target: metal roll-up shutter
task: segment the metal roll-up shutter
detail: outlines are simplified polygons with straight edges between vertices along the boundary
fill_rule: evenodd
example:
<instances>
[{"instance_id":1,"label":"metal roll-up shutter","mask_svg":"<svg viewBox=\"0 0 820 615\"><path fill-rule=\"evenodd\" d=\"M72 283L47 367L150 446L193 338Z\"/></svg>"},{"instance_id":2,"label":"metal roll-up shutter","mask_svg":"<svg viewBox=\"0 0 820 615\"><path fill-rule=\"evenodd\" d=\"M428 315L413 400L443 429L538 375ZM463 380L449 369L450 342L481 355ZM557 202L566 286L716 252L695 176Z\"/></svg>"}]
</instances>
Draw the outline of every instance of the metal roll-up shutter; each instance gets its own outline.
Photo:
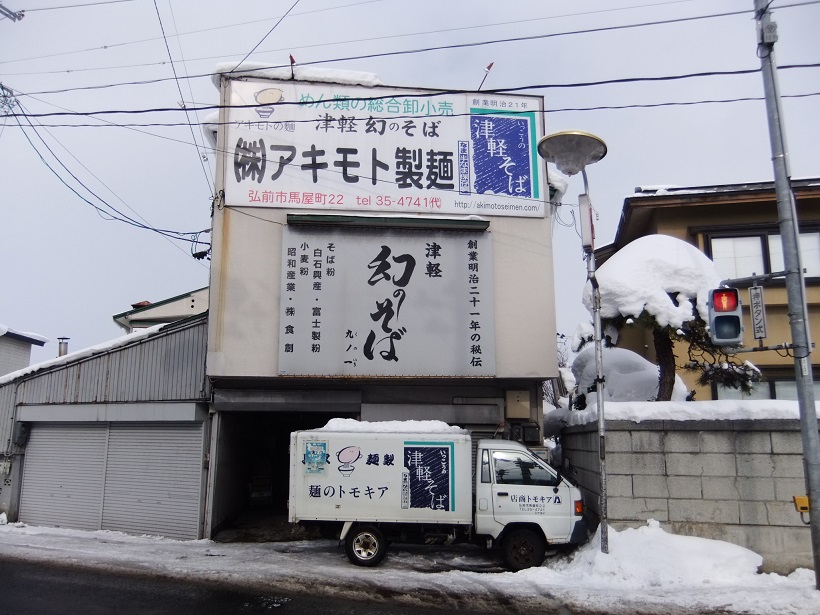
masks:
<instances>
[{"instance_id":1,"label":"metal roll-up shutter","mask_svg":"<svg viewBox=\"0 0 820 615\"><path fill-rule=\"evenodd\" d=\"M102 529L136 533L156 534L179 539L198 539L200 535L202 504L203 456L203 423L111 423L108 451L106 484L103 503Z\"/></svg>"},{"instance_id":2,"label":"metal roll-up shutter","mask_svg":"<svg viewBox=\"0 0 820 615\"><path fill-rule=\"evenodd\" d=\"M32 427L25 453L19 519L24 522L33 525L52 526L91 530L99 530L105 472L107 437L107 424L87 424L35 423Z\"/></svg>"}]
</instances>

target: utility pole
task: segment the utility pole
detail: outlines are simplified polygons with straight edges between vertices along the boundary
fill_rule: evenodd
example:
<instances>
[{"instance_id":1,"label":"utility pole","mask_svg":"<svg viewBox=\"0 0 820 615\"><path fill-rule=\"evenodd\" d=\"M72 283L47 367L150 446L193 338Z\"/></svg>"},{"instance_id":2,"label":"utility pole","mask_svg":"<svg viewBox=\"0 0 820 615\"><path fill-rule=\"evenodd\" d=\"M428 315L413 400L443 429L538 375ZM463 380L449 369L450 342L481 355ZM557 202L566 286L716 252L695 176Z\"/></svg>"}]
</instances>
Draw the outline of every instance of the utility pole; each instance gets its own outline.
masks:
<instances>
[{"instance_id":1,"label":"utility pole","mask_svg":"<svg viewBox=\"0 0 820 615\"><path fill-rule=\"evenodd\" d=\"M814 395L812 366L810 358L811 346L808 327L804 277L799 253L796 205L790 185L790 177L777 81L773 47L777 39L777 26L771 21L769 10L770 0L754 0L758 39L757 51L761 62L775 181L778 217L784 258L789 317L792 337L803 450L804 474L810 509L810 525L816 588L820 591L820 441Z\"/></svg>"},{"instance_id":2,"label":"utility pole","mask_svg":"<svg viewBox=\"0 0 820 615\"><path fill-rule=\"evenodd\" d=\"M1 4L0 5L0 15L10 19L15 22L21 20L25 15L24 11L19 11L15 12L8 9Z\"/></svg>"}]
</instances>

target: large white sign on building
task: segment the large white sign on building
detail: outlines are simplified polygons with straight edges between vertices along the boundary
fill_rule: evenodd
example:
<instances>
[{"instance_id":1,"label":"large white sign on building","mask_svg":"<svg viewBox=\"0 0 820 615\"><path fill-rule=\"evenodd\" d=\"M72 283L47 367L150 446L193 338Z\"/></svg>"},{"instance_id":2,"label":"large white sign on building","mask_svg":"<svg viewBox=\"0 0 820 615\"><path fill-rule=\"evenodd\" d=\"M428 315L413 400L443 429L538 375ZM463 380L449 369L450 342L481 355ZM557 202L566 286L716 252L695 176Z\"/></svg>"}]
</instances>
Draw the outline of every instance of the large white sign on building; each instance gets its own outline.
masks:
<instances>
[{"instance_id":1,"label":"large white sign on building","mask_svg":"<svg viewBox=\"0 0 820 615\"><path fill-rule=\"evenodd\" d=\"M227 205L307 209L501 216L544 217L548 190L536 147L542 124L543 98L476 93L442 94L421 91L334 84L250 79L231 81L226 148L225 199Z\"/></svg>"},{"instance_id":2,"label":"large white sign on building","mask_svg":"<svg viewBox=\"0 0 820 615\"><path fill-rule=\"evenodd\" d=\"M492 242L490 233L433 230L352 230L288 226L284 228L279 337L279 375L412 376L493 376L495 372L495 340Z\"/></svg>"}]
</instances>

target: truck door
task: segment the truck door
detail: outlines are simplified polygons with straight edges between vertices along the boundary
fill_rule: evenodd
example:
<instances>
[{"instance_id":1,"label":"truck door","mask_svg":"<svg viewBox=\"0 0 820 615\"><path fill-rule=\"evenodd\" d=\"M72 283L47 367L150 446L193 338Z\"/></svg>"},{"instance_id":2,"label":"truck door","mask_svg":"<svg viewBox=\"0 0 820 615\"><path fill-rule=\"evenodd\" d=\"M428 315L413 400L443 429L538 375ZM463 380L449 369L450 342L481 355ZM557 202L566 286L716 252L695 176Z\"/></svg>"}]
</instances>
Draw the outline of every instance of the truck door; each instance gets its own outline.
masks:
<instances>
[{"instance_id":1,"label":"truck door","mask_svg":"<svg viewBox=\"0 0 820 615\"><path fill-rule=\"evenodd\" d=\"M493 483L492 488L493 512L496 521L504 525L516 522L535 522L542 527L548 540L565 541L572 532L574 503L567 483L559 478L556 472L545 463L533 456L521 451L494 450L492 454Z\"/></svg>"}]
</instances>

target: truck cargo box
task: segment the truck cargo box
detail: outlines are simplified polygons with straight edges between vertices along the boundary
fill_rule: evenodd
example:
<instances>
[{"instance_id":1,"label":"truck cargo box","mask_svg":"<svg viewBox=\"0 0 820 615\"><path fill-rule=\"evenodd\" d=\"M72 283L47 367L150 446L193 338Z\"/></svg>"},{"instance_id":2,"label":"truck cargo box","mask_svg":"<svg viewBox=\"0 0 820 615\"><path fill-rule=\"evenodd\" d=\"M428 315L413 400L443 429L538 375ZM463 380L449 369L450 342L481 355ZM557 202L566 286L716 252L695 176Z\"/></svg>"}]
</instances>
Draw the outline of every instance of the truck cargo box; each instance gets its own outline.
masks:
<instances>
[{"instance_id":1,"label":"truck cargo box","mask_svg":"<svg viewBox=\"0 0 820 615\"><path fill-rule=\"evenodd\" d=\"M469 434L461 429L450 433L391 433L360 431L332 431L320 429L291 433L289 512L289 521L339 521L464 524L472 523L472 475L471 440Z\"/></svg>"}]
</instances>

